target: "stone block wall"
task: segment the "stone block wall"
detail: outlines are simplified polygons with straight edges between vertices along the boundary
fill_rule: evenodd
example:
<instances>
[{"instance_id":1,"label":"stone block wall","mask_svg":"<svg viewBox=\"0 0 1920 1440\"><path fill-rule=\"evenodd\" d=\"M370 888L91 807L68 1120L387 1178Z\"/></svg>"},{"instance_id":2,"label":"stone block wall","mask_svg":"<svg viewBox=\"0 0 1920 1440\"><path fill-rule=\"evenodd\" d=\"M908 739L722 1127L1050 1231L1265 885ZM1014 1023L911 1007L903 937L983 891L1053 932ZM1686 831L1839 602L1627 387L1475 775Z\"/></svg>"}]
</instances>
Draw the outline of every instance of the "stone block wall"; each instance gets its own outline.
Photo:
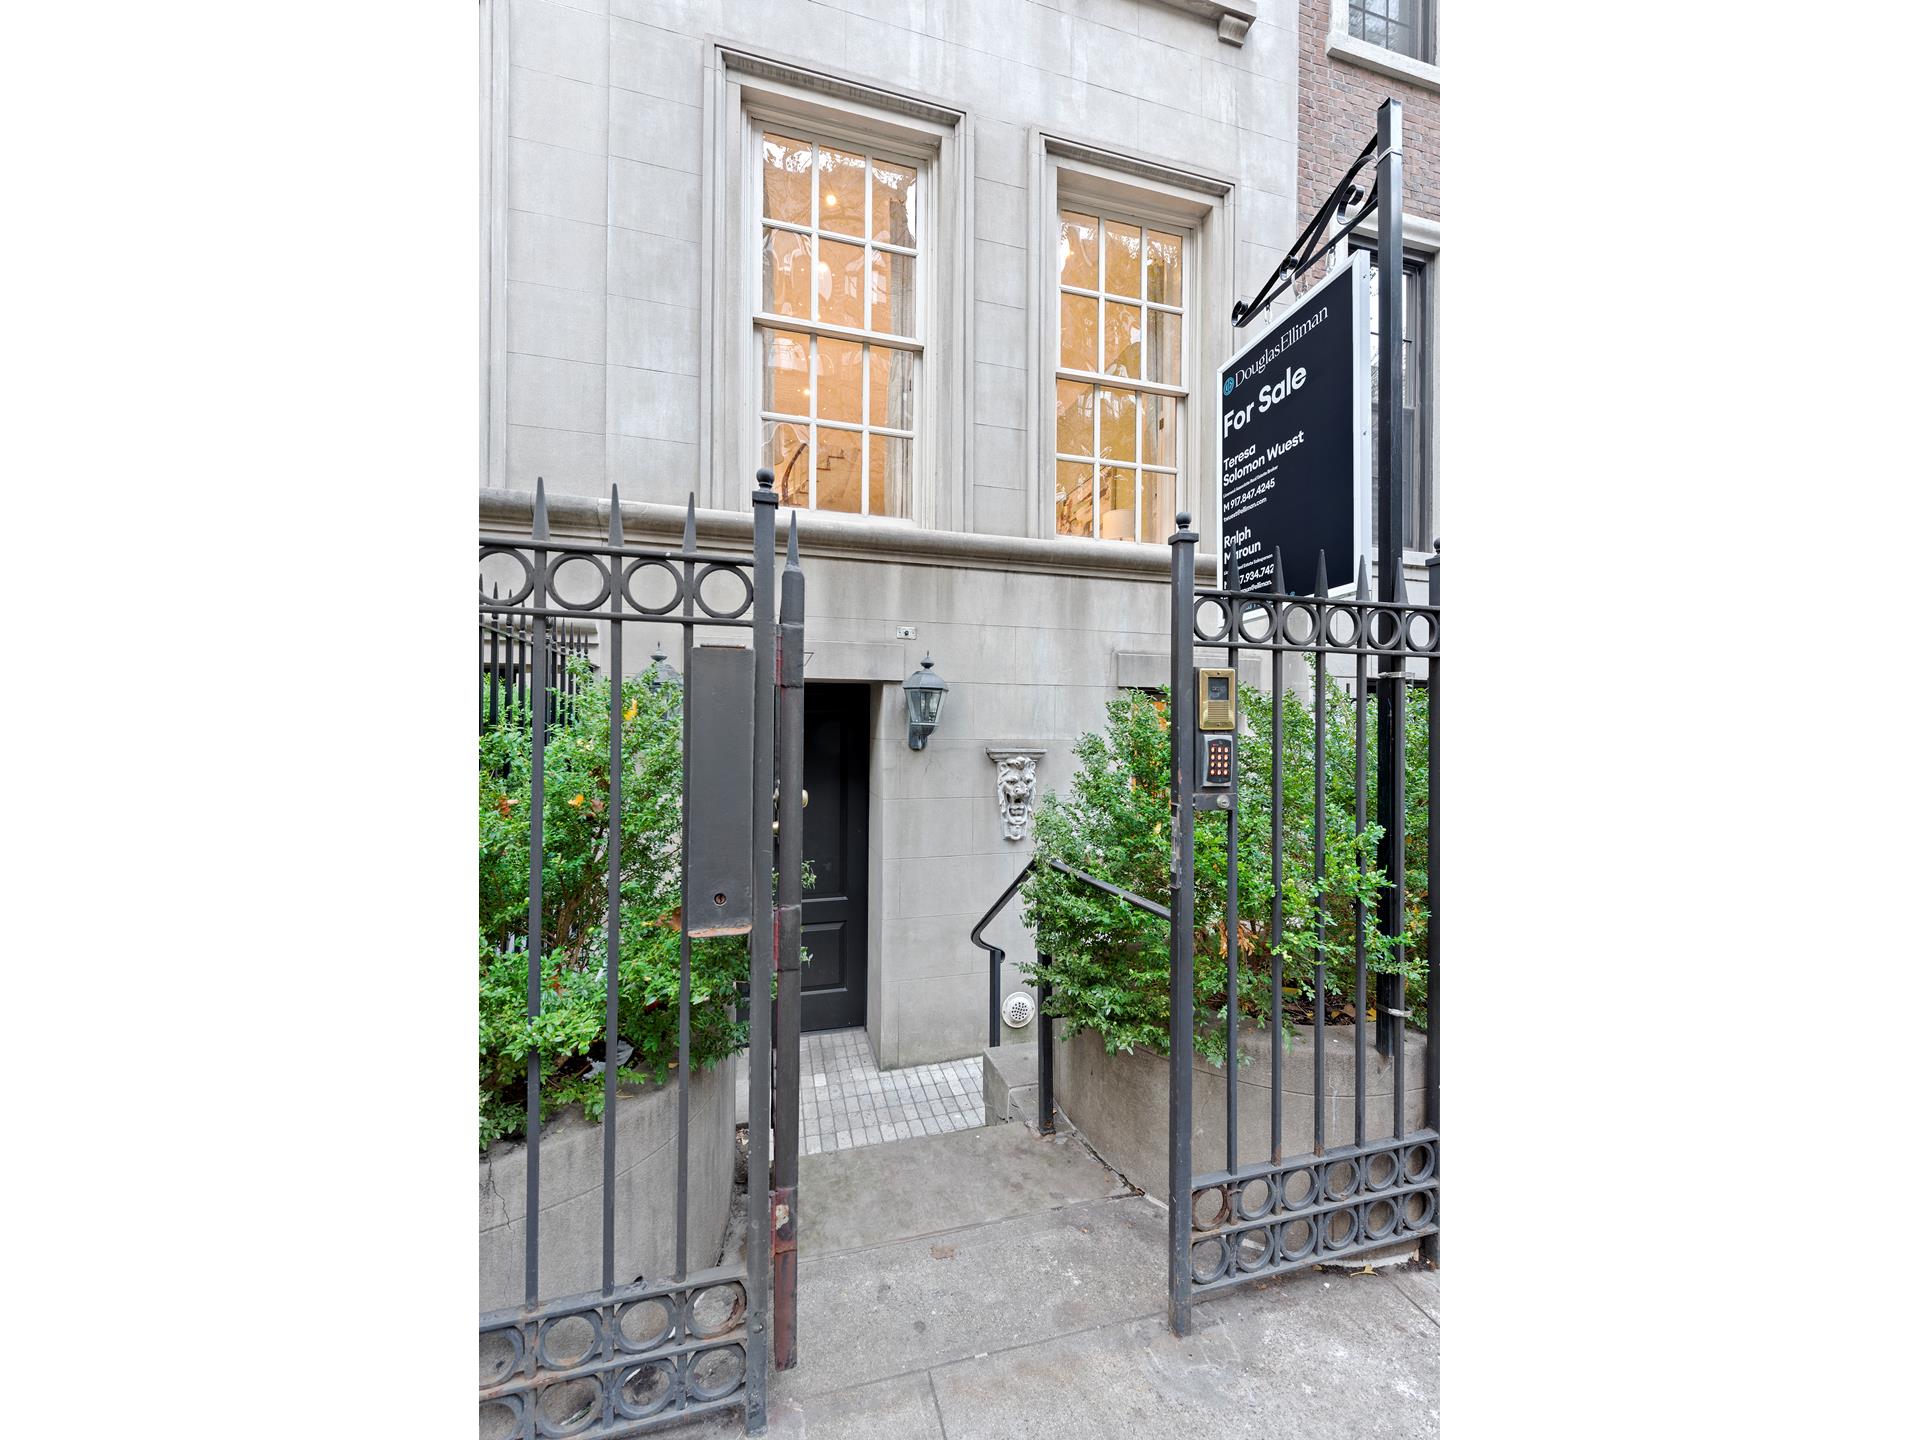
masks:
<instances>
[{"instance_id":1,"label":"stone block wall","mask_svg":"<svg viewBox=\"0 0 1920 1440\"><path fill-rule=\"evenodd\" d=\"M1033 533L1037 443L1028 433L1028 391L1035 383L1028 325L1032 235L1029 146L1035 128L1235 179L1240 220L1234 281L1244 295L1279 261L1294 222L1296 30L1288 7L1264 8L1239 46L1222 40L1217 21L1160 0L484 0L489 150L488 224L500 231L490 248L484 487L527 489L542 475L550 492L602 496L617 482L624 497L672 503L696 488L712 437L701 428L703 368L712 326L746 326L748 317L705 292L703 263L712 247L708 128L718 123L710 78L715 42L963 110L971 135L971 418L956 450L927 461L967 469L974 530L1014 536Z\"/></svg>"}]
</instances>

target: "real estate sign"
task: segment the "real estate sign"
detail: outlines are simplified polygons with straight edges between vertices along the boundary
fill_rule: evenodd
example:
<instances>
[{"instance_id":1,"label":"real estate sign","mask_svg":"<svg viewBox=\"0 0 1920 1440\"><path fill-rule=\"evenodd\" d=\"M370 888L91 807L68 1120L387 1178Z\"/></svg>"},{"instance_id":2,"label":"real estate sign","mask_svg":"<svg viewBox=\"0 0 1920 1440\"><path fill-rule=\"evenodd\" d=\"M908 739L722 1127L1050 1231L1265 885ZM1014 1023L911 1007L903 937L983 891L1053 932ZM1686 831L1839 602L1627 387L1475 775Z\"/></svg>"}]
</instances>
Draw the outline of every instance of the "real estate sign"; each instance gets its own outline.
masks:
<instances>
[{"instance_id":1,"label":"real estate sign","mask_svg":"<svg viewBox=\"0 0 1920 1440\"><path fill-rule=\"evenodd\" d=\"M1286 590L1294 595L1312 592L1318 552L1325 550L1330 587L1350 583L1369 544L1370 456L1369 259L1358 251L1219 369L1222 403L1222 535L1238 566L1242 590L1271 589L1277 555L1283 564Z\"/></svg>"}]
</instances>

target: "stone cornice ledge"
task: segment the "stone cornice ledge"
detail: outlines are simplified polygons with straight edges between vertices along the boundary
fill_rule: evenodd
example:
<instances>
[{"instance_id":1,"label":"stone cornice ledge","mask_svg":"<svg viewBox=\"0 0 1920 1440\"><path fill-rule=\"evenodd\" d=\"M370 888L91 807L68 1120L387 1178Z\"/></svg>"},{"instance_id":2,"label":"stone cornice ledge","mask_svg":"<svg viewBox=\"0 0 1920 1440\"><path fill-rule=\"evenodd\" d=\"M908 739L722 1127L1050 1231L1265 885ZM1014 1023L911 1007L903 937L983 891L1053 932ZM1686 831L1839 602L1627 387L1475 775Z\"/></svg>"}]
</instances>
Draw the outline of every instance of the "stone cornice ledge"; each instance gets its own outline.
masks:
<instances>
[{"instance_id":1,"label":"stone cornice ledge","mask_svg":"<svg viewBox=\"0 0 1920 1440\"><path fill-rule=\"evenodd\" d=\"M1219 40L1237 47L1243 45L1247 34L1258 15L1258 0L1162 0L1162 2L1217 23Z\"/></svg>"},{"instance_id":2,"label":"stone cornice ledge","mask_svg":"<svg viewBox=\"0 0 1920 1440\"><path fill-rule=\"evenodd\" d=\"M1079 575L1128 580L1163 578L1170 574L1170 552L1166 546L1067 538L1039 539L920 529L903 523L809 511L800 525L803 554L863 561ZM557 537L604 539L610 520L610 502L603 497L548 496L548 523ZM644 502L622 502L622 528L629 544L678 544L685 522L685 508ZM478 494L481 530L492 533L523 534L531 530L532 492L482 487ZM746 512L697 509L696 528L704 548L743 549L751 545L752 519ZM1195 568L1210 575L1216 571L1216 557L1201 555ZM780 508L775 528L783 536L791 509Z\"/></svg>"}]
</instances>

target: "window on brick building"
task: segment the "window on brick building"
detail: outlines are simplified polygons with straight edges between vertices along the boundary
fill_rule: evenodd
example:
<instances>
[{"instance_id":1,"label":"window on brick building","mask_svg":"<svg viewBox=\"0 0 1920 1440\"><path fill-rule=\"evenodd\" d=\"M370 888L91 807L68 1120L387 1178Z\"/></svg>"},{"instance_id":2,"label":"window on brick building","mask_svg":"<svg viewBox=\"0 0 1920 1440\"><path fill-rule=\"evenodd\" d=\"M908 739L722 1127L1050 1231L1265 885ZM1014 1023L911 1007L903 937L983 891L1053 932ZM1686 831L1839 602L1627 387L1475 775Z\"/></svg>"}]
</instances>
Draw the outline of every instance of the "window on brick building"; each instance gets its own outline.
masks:
<instances>
[{"instance_id":1,"label":"window on brick building","mask_svg":"<svg viewBox=\"0 0 1920 1440\"><path fill-rule=\"evenodd\" d=\"M1348 30L1350 38L1381 46L1412 59L1428 63L1435 63L1433 13L1435 0L1348 0Z\"/></svg>"},{"instance_id":2,"label":"window on brick building","mask_svg":"<svg viewBox=\"0 0 1920 1440\"><path fill-rule=\"evenodd\" d=\"M1187 235L1133 218L1062 208L1058 230L1058 344L1055 379L1055 534L1159 542L1172 528L1179 486L1178 435L1186 389Z\"/></svg>"},{"instance_id":3,"label":"window on brick building","mask_svg":"<svg viewBox=\"0 0 1920 1440\"><path fill-rule=\"evenodd\" d=\"M1402 533L1405 548L1423 550L1430 548L1432 523L1431 412L1427 394L1431 373L1430 337L1431 321L1428 261L1407 251L1403 255L1402 294L1403 334L1401 435L1405 449ZM1369 253L1371 282L1369 296L1373 434L1378 435L1380 422L1379 287L1378 254L1371 245L1356 245ZM1377 446L1372 458L1375 541L1377 545L1381 492Z\"/></svg>"},{"instance_id":4,"label":"window on brick building","mask_svg":"<svg viewBox=\"0 0 1920 1440\"><path fill-rule=\"evenodd\" d=\"M872 515L905 515L914 459L916 373L923 347L922 307L916 276L920 239L920 166L873 151L767 128L760 132L759 217L761 275L753 322L758 348L761 461L773 471L783 504Z\"/></svg>"}]
</instances>

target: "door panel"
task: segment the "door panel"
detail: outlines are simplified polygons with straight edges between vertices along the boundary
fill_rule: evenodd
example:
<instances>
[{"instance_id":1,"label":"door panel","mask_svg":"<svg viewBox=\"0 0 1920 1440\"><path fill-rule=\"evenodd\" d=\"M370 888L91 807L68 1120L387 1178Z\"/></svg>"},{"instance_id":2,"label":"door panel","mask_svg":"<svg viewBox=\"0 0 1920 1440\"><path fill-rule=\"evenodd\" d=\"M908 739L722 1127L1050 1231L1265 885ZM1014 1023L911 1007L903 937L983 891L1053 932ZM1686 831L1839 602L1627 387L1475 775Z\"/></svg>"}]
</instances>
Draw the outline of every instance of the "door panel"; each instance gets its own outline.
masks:
<instances>
[{"instance_id":1,"label":"door panel","mask_svg":"<svg viewBox=\"0 0 1920 1440\"><path fill-rule=\"evenodd\" d=\"M811 874L802 899L802 944L809 957L802 970L802 1030L833 1029L864 1025L866 1018L868 904L868 833L869 689L863 685L807 684L806 689L804 770L807 795L804 847Z\"/></svg>"}]
</instances>

